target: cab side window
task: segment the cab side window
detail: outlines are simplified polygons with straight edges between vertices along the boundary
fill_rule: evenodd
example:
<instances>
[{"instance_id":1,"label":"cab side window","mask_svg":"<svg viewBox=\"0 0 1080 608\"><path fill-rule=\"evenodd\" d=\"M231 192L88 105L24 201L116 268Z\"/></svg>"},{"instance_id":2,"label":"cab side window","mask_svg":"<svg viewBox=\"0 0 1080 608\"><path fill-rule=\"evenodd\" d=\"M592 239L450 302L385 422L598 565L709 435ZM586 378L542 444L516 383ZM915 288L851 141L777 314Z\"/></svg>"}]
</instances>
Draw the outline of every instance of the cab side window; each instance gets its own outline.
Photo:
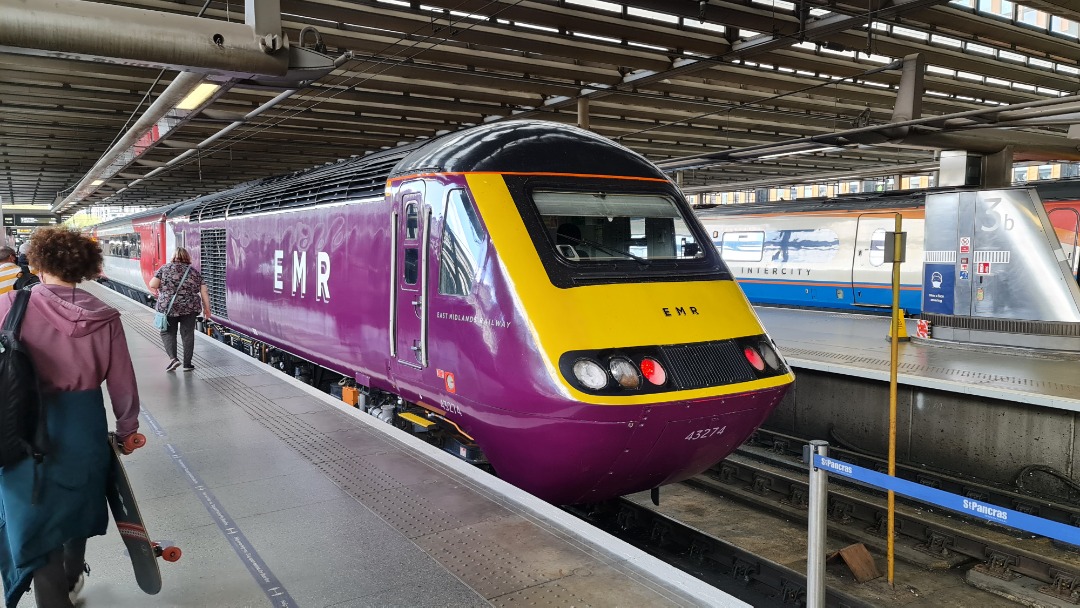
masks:
<instances>
[{"instance_id":1,"label":"cab side window","mask_svg":"<svg viewBox=\"0 0 1080 608\"><path fill-rule=\"evenodd\" d=\"M439 293L447 295L470 295L485 249L486 238L475 210L463 189L453 189L448 194L444 219L440 260Z\"/></svg>"},{"instance_id":2,"label":"cab side window","mask_svg":"<svg viewBox=\"0 0 1080 608\"><path fill-rule=\"evenodd\" d=\"M406 244L404 251L404 262L403 266L404 274L404 280L407 285L415 285L417 282L419 266L419 247L415 244ZM416 241L418 233L418 205L414 202L409 202L406 208L406 241Z\"/></svg>"}]
</instances>

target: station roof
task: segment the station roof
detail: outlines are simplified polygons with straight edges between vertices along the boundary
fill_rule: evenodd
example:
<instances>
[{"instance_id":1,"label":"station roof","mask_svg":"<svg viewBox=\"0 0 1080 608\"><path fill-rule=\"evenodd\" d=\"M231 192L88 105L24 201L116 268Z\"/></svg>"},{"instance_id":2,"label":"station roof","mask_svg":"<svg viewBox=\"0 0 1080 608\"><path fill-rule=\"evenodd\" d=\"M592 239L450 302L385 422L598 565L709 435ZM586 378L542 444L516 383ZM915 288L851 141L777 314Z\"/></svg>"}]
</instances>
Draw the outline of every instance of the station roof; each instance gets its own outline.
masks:
<instances>
[{"instance_id":1,"label":"station roof","mask_svg":"<svg viewBox=\"0 0 1080 608\"><path fill-rule=\"evenodd\" d=\"M901 72L881 67L917 52L927 61L922 115L939 115L1076 95L1080 86L1079 10L1073 0L1031 0L1015 4L998 0L869 0L828 0L630 0L623 2L592 0L281 0L282 26L295 46L304 27L316 27L329 56L353 53L332 72L150 178L146 176L282 93L283 88L239 82L225 88L204 108L138 158L64 211L95 204L155 205L171 203L247 181L415 141L483 122L536 117L575 125L581 99L588 98L589 128L658 161L808 137L891 120ZM74 60L0 51L0 200L6 205L51 205L64 198L178 72L127 65ZM884 143L790 154L777 154L683 171L684 186L731 185L770 177L852 173L902 165L926 166L934 161L935 150ZM986 149L1022 142L1016 159L1079 159L1077 140L1066 137L1072 118L1065 112L1003 130L971 124L964 136L978 138ZM91 10L109 4L194 16L203 8L203 0L127 0L107 3L82 2ZM208 2L203 19L243 21L243 2Z\"/></svg>"}]
</instances>

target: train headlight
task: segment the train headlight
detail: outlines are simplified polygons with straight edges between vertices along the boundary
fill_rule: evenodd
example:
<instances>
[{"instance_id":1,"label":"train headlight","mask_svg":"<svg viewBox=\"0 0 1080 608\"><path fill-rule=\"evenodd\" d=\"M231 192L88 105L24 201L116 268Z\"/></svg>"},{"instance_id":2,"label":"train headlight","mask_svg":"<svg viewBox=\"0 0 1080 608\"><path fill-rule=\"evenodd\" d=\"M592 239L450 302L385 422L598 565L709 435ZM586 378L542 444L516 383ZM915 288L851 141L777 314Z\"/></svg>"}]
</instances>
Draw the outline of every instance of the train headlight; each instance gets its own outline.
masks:
<instances>
[{"instance_id":1,"label":"train headlight","mask_svg":"<svg viewBox=\"0 0 1080 608\"><path fill-rule=\"evenodd\" d=\"M755 347L751 346L746 346L744 349L744 354L747 360L755 370L760 371L758 372L764 371L765 363L761 355Z\"/></svg>"},{"instance_id":2,"label":"train headlight","mask_svg":"<svg viewBox=\"0 0 1080 608\"><path fill-rule=\"evenodd\" d=\"M636 389L640 387L641 383L641 379L637 369L631 361L625 358L617 357L609 360L609 367L612 376L621 387L629 389Z\"/></svg>"},{"instance_id":3,"label":"train headlight","mask_svg":"<svg viewBox=\"0 0 1080 608\"><path fill-rule=\"evenodd\" d=\"M763 359L770 369L777 370L782 369L780 357L772 345L768 340L763 340L759 346L760 352Z\"/></svg>"},{"instance_id":4,"label":"train headlight","mask_svg":"<svg viewBox=\"0 0 1080 608\"><path fill-rule=\"evenodd\" d=\"M608 383L608 376L603 367L596 362L588 359L581 359L573 364L573 372L578 381L587 388L593 390L600 390L606 387Z\"/></svg>"},{"instance_id":5,"label":"train headlight","mask_svg":"<svg viewBox=\"0 0 1080 608\"><path fill-rule=\"evenodd\" d=\"M640 364L640 369L645 379L652 384L660 387L666 383L666 372L662 365L656 360L650 357L645 357Z\"/></svg>"}]
</instances>

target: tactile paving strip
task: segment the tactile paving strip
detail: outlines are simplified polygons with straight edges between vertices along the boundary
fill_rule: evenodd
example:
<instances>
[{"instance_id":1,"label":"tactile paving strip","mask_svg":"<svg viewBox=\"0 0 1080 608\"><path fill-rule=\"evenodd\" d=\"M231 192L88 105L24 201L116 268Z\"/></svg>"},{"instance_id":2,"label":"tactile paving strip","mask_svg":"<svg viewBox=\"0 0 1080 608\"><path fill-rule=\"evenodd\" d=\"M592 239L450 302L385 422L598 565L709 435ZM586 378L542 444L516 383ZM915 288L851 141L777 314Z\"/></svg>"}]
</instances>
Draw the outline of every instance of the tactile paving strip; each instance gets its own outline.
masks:
<instances>
[{"instance_id":1,"label":"tactile paving strip","mask_svg":"<svg viewBox=\"0 0 1080 608\"><path fill-rule=\"evenodd\" d=\"M495 541L490 533L475 526L468 526L445 531L419 539L418 544L461 579L469 582L471 587L486 598L494 598L547 582L535 574L535 569L528 563L507 552L506 548Z\"/></svg>"},{"instance_id":2,"label":"tactile paving strip","mask_svg":"<svg viewBox=\"0 0 1080 608\"><path fill-rule=\"evenodd\" d=\"M592 605L559 583L550 583L530 587L520 591L493 598L490 600L496 607L513 608L529 606L562 606L585 607Z\"/></svg>"},{"instance_id":3,"label":"tactile paving strip","mask_svg":"<svg viewBox=\"0 0 1080 608\"><path fill-rule=\"evenodd\" d=\"M348 494L366 506L408 537L415 538L460 526L460 519L427 503L391 477L345 447L236 378L240 376L271 372L252 365L234 364L218 367L195 355L196 375L251 416L256 421L317 467ZM142 335L155 344L160 344L160 332L143 320L125 316L126 326ZM345 414L313 401L317 410L332 412L345 418Z\"/></svg>"}]
</instances>

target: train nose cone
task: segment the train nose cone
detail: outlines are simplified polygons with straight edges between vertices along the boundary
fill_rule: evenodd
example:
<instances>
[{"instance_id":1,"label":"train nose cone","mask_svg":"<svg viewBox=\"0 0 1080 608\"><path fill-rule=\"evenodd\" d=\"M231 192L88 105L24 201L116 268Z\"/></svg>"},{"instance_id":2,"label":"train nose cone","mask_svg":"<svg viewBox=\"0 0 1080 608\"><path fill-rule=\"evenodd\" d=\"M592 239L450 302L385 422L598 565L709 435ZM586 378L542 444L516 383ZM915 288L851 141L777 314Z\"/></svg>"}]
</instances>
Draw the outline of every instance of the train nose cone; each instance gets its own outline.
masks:
<instances>
[{"instance_id":1,"label":"train nose cone","mask_svg":"<svg viewBox=\"0 0 1080 608\"><path fill-rule=\"evenodd\" d=\"M608 474L603 476L589 494L597 498L628 494L683 480L698 474L724 459L749 437L768 416L784 395L788 387L784 386L757 392L702 401L663 404L648 408L645 418L625 451L612 465ZM592 502L588 496L582 502Z\"/></svg>"}]
</instances>

